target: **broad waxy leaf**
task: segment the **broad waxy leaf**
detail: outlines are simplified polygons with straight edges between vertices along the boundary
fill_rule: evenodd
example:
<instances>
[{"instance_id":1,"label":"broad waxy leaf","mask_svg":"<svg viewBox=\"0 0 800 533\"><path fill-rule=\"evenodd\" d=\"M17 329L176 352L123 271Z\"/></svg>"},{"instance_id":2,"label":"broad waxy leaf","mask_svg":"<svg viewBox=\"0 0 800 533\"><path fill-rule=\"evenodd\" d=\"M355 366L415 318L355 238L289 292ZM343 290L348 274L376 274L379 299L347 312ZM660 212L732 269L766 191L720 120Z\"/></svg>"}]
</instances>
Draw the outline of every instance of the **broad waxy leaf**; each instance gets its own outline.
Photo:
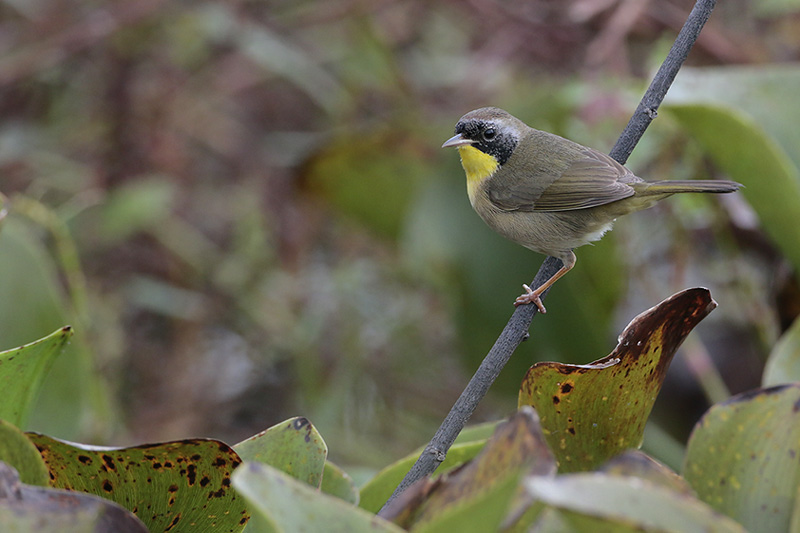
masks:
<instances>
[{"instance_id":1,"label":"broad waxy leaf","mask_svg":"<svg viewBox=\"0 0 800 533\"><path fill-rule=\"evenodd\" d=\"M538 363L531 367L524 380L519 395L519 405L532 405L539 414L542 428L561 472L569 472L591 470L623 451L641 445L645 425L674 353L692 329L717 306L707 289L695 288L680 292L634 318L619 338L619 344L610 355L587 365L573 365L554 362Z\"/></svg>"},{"instance_id":2,"label":"broad waxy leaf","mask_svg":"<svg viewBox=\"0 0 800 533\"><path fill-rule=\"evenodd\" d=\"M664 487L639 478L596 473L563 474L554 478L534 476L526 480L526 486L533 496L545 503L558 509L561 522L567 526L562 529L535 527L533 531L564 531L593 533L599 531L672 531L684 533L745 533L744 529L734 521L716 512L703 502L689 495L676 492ZM541 520L549 520L546 513L542 513Z\"/></svg>"},{"instance_id":3,"label":"broad waxy leaf","mask_svg":"<svg viewBox=\"0 0 800 533\"><path fill-rule=\"evenodd\" d=\"M723 403L712 406L694 428L688 443L683 475L701 499L716 509L734 518L749 530L767 533L790 531L789 526L797 509L800 480L800 384L792 384L763 389L759 389L735 396Z\"/></svg>"},{"instance_id":4,"label":"broad waxy leaf","mask_svg":"<svg viewBox=\"0 0 800 533\"><path fill-rule=\"evenodd\" d=\"M262 432L239 443L233 447L243 461L255 461L270 465L316 488L320 487L327 454L327 446L315 427L305 417L295 417L275 425Z\"/></svg>"},{"instance_id":5,"label":"broad waxy leaf","mask_svg":"<svg viewBox=\"0 0 800 533\"><path fill-rule=\"evenodd\" d=\"M322 531L333 533L399 533L403 530L393 524L342 500L323 493L266 464L255 462L246 462L233 473L233 486L248 502L248 506L261 528L247 528L248 532L274 531L289 533L314 533Z\"/></svg>"},{"instance_id":6,"label":"broad waxy leaf","mask_svg":"<svg viewBox=\"0 0 800 533\"><path fill-rule=\"evenodd\" d=\"M137 515L151 531L190 530L200 528L204 531L241 531L248 520L248 514L243 501L231 488L231 473L242 461L232 448L222 442L208 439L196 439L124 448L111 448L87 446L64 442L44 435L28 433L28 437L37 447L49 469L51 486L85 492L112 500Z\"/></svg>"},{"instance_id":7,"label":"broad waxy leaf","mask_svg":"<svg viewBox=\"0 0 800 533\"><path fill-rule=\"evenodd\" d=\"M19 427L24 426L32 406L39 392L43 380L55 360L69 340L72 335L72 329L68 326L56 331L47 337L11 350L0 352L0 389L3 395L3 400L0 404L0 418L9 422Z\"/></svg>"},{"instance_id":8,"label":"broad waxy leaf","mask_svg":"<svg viewBox=\"0 0 800 533\"><path fill-rule=\"evenodd\" d=\"M539 475L551 475L555 473L555 462L542 434L535 412L527 407L523 407L505 422L500 424L481 452L472 460L461 468L439 478L435 481L425 480L411 486L389 506L386 512L386 517L405 527L412 526L426 530L439 520L452 525L451 519L463 524L467 523L480 524L484 531L495 530L508 509L516 482L511 483L510 490L506 483L511 479L517 480L520 474L527 472ZM483 500L493 488L504 493L509 490L506 500L487 497L494 501L493 508L488 508L484 505L470 505L471 501Z\"/></svg>"},{"instance_id":9,"label":"broad waxy leaf","mask_svg":"<svg viewBox=\"0 0 800 533\"><path fill-rule=\"evenodd\" d=\"M112 531L116 533L147 533L148 529L136 516L115 503L99 497L79 492L51 489L21 483L17 473L5 463L0 462L0 531L22 533L104 533Z\"/></svg>"}]
</instances>

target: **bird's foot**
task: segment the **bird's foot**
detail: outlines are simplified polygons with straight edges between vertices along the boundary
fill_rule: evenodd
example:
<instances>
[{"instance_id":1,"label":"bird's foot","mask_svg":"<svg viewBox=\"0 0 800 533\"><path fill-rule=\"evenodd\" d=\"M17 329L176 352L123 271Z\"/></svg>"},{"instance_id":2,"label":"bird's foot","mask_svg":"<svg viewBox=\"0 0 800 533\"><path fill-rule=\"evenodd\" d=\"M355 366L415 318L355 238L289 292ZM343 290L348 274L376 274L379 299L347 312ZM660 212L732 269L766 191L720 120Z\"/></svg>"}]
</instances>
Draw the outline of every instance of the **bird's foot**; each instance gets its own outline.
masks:
<instances>
[{"instance_id":1,"label":"bird's foot","mask_svg":"<svg viewBox=\"0 0 800 533\"><path fill-rule=\"evenodd\" d=\"M541 300L540 295L535 291L530 288L527 284L523 284L523 287L526 292L525 293L517 297L514 303L515 306L531 304L531 303L535 304L538 309L542 314L546 313L546 310Z\"/></svg>"}]
</instances>

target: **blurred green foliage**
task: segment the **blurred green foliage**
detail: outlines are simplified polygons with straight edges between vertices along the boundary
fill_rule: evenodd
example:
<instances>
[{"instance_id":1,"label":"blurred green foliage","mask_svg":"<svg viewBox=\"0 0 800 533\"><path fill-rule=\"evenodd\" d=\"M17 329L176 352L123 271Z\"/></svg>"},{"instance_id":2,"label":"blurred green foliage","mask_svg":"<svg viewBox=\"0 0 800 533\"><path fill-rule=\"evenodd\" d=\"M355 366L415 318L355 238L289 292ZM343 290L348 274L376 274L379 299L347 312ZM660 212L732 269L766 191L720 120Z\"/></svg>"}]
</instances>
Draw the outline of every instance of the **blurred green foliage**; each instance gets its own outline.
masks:
<instances>
[{"instance_id":1,"label":"blurred green foliage","mask_svg":"<svg viewBox=\"0 0 800 533\"><path fill-rule=\"evenodd\" d=\"M75 339L56 363L27 427L64 438L115 443L209 435L233 442L298 413L319 426L338 462L375 468L426 441L502 328L522 283L530 282L543 259L492 234L469 208L457 155L437 149L462 113L484 104L500 105L535 126L607 150L627 120L649 76L688 13L691 2L650 3L632 18L625 3L553 2L331 2L95 2L68 0L61 2L7 2L0 6L0 190L9 198L10 214L0 230L0 350L31 342L66 324L74 325ZM635 151L630 166L646 179L728 176L752 183L736 199L676 199L618 222L614 231L595 246L579 249L577 267L550 292L547 316L541 316L475 418L492 419L513 409L519 381L533 361L587 362L612 348L615 335L631 317L685 286L708 285L721 307L700 329L697 348L678 356L654 412L664 442L684 437L708 404L698 380L717 372L733 393L753 387L773 343L800 312L792 242L797 230L780 219L797 209L797 139L795 95L798 53L796 2L721 2L690 58L696 69L679 75L674 99ZM773 149L754 153L757 140Z\"/></svg>"}]
</instances>

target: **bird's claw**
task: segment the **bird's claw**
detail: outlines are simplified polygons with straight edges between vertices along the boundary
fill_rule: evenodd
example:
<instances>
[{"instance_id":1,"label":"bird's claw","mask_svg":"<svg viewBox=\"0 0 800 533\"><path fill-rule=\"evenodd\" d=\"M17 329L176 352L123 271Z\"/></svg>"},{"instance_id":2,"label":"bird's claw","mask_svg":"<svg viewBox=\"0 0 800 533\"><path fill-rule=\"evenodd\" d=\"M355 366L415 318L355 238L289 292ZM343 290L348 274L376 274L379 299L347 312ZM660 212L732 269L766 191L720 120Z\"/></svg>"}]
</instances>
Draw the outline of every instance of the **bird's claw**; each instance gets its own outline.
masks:
<instances>
[{"instance_id":1,"label":"bird's claw","mask_svg":"<svg viewBox=\"0 0 800 533\"><path fill-rule=\"evenodd\" d=\"M530 288L527 284L523 284L523 287L526 292L523 294L517 297L514 303L515 306L531 304L531 303L535 304L538 309L542 314L546 313L546 310L542 302L539 294L535 291Z\"/></svg>"}]
</instances>

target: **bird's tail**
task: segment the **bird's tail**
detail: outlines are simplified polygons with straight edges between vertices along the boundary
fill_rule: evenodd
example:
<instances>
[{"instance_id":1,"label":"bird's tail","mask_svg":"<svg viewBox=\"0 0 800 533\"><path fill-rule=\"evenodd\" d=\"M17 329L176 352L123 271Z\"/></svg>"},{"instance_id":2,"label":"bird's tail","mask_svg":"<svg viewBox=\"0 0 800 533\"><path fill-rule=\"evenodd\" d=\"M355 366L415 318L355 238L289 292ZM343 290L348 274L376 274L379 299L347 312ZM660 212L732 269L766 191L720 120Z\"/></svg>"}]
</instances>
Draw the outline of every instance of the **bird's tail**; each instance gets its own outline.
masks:
<instances>
[{"instance_id":1,"label":"bird's tail","mask_svg":"<svg viewBox=\"0 0 800 533\"><path fill-rule=\"evenodd\" d=\"M736 182L727 180L668 180L664 181L647 182L646 194L664 194L687 193L728 193L737 191L742 185Z\"/></svg>"}]
</instances>

